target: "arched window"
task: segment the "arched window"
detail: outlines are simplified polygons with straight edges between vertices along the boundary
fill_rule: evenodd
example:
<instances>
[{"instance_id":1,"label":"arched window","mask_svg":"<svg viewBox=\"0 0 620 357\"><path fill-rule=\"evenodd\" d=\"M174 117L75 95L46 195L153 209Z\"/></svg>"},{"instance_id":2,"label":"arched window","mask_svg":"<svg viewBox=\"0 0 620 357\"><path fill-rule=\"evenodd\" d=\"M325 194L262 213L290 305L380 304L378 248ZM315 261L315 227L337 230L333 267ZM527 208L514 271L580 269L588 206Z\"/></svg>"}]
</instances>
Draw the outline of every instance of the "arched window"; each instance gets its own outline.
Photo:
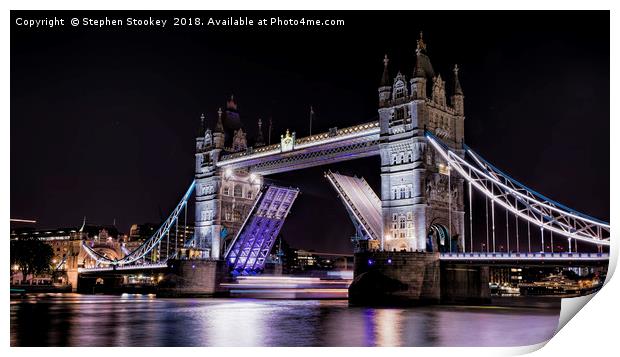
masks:
<instances>
[{"instance_id":1,"label":"arched window","mask_svg":"<svg viewBox=\"0 0 620 357\"><path fill-rule=\"evenodd\" d=\"M246 198L248 199L252 199L253 196L252 191L248 190L246 193Z\"/></svg>"},{"instance_id":2,"label":"arched window","mask_svg":"<svg viewBox=\"0 0 620 357\"><path fill-rule=\"evenodd\" d=\"M395 85L394 92L394 98L397 99L402 98L406 95L405 91L405 87L403 82L402 81L398 81Z\"/></svg>"},{"instance_id":3,"label":"arched window","mask_svg":"<svg viewBox=\"0 0 620 357\"><path fill-rule=\"evenodd\" d=\"M230 191L229 186L224 186L223 189L223 195L229 196L230 195Z\"/></svg>"},{"instance_id":4,"label":"arched window","mask_svg":"<svg viewBox=\"0 0 620 357\"><path fill-rule=\"evenodd\" d=\"M406 190L405 186L401 186L400 189L400 199L405 199L406 197Z\"/></svg>"},{"instance_id":5,"label":"arched window","mask_svg":"<svg viewBox=\"0 0 620 357\"><path fill-rule=\"evenodd\" d=\"M405 229L406 227L405 216L403 215L402 214L399 218L399 228L401 229Z\"/></svg>"},{"instance_id":6,"label":"arched window","mask_svg":"<svg viewBox=\"0 0 620 357\"><path fill-rule=\"evenodd\" d=\"M243 197L242 190L242 186L238 184L234 186L234 197Z\"/></svg>"}]
</instances>

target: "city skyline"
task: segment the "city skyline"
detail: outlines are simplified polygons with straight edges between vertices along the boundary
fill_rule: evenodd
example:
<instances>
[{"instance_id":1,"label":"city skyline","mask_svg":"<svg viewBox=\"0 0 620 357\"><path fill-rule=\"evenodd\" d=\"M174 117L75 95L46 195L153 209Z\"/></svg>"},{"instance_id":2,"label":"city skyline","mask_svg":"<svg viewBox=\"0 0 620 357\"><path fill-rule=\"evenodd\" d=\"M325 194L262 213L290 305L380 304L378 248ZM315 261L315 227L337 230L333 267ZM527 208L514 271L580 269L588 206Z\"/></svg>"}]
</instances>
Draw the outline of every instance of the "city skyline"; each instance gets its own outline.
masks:
<instances>
[{"instance_id":1,"label":"city skyline","mask_svg":"<svg viewBox=\"0 0 620 357\"><path fill-rule=\"evenodd\" d=\"M580 20L592 24L579 29L571 25L573 14L563 12L555 24L534 24L527 30L513 29L520 13L486 15L499 26L491 35L479 27L458 29L463 18L455 13L420 12L420 25L409 26L395 13L378 18L376 27L364 29L359 19L340 33L293 33L300 43L278 44L291 35L269 33L270 43L255 43L259 35L218 33L217 40L202 33L116 34L95 31L87 35L60 32L31 37L27 31L12 32L11 68L12 72L11 215L37 219L46 226L78 225L84 215L97 224L116 221L124 232L131 224L159 220L160 212L165 217L193 176L195 139L203 111L211 126L230 93L238 99L240 115L252 144L258 119L274 118L273 144L287 128L296 131L298 136L307 136L309 105L317 112L312 132L369 121L376 117L376 96L385 51L390 58L391 78L400 70L410 78L414 62L415 40L422 29L434 67L449 82L453 63L458 61L465 100L466 142L512 176L557 200L592 216L609 219L609 142L599 136L609 131L609 35L594 25L600 14L580 14ZM291 244L303 248L324 247L328 250L347 251L352 226L336 195L324 180L317 182L326 166L273 176L301 188L302 196L282 231ZM375 157L333 165L335 169L364 176L376 189L379 178ZM366 35L388 23L394 28L382 43L362 45L362 39L351 35L351 27ZM312 228L303 218L319 208L327 225ZM575 193L570 183L576 181L590 189ZM438 19L451 20L448 30L437 24ZM164 53L154 48L155 37ZM517 145L527 133L528 143ZM323 50L308 51L319 43ZM338 40L320 42L330 35ZM344 237L338 242L329 241L334 237Z\"/></svg>"}]
</instances>

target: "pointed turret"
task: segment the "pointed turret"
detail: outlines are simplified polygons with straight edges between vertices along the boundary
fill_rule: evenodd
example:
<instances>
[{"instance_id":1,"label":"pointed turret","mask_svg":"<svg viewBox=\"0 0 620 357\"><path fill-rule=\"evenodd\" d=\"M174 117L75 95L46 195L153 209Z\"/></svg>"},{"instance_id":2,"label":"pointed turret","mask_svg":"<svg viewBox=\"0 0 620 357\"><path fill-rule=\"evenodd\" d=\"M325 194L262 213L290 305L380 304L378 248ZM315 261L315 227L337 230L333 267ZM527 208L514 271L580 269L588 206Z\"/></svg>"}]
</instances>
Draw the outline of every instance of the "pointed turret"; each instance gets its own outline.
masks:
<instances>
[{"instance_id":1,"label":"pointed turret","mask_svg":"<svg viewBox=\"0 0 620 357\"><path fill-rule=\"evenodd\" d=\"M422 99L426 98L426 88L428 79L432 79L434 76L434 71L426 52L426 45L423 39L423 34L421 31L417 41L416 50L416 61L413 73L413 78L410 80L412 96L417 99Z\"/></svg>"},{"instance_id":2,"label":"pointed turret","mask_svg":"<svg viewBox=\"0 0 620 357\"><path fill-rule=\"evenodd\" d=\"M206 128L205 123L205 117L203 112L200 117L200 125L196 139L196 152L202 152L204 146L204 142L205 128Z\"/></svg>"},{"instance_id":3,"label":"pointed turret","mask_svg":"<svg viewBox=\"0 0 620 357\"><path fill-rule=\"evenodd\" d=\"M258 132L255 144L255 147L260 147L265 145L265 144L262 131L262 121L259 117L258 122Z\"/></svg>"},{"instance_id":4,"label":"pointed turret","mask_svg":"<svg viewBox=\"0 0 620 357\"><path fill-rule=\"evenodd\" d=\"M463 92L460 83L458 74L459 68L457 64L456 63L453 70L454 76L453 95L463 95Z\"/></svg>"},{"instance_id":5,"label":"pointed turret","mask_svg":"<svg viewBox=\"0 0 620 357\"><path fill-rule=\"evenodd\" d=\"M459 70L459 66L455 64L453 71L454 72L453 93L451 97L451 102L453 107L458 115L464 115L464 97L462 88L460 83L458 74Z\"/></svg>"},{"instance_id":6,"label":"pointed turret","mask_svg":"<svg viewBox=\"0 0 620 357\"><path fill-rule=\"evenodd\" d=\"M389 77L389 73L388 69L389 59L387 54L385 54L384 57L383 61L384 65L384 69L381 80L380 85L381 87L388 86L390 85L389 81L390 81Z\"/></svg>"},{"instance_id":7,"label":"pointed turret","mask_svg":"<svg viewBox=\"0 0 620 357\"><path fill-rule=\"evenodd\" d=\"M222 119L222 108L218 108L218 117L216 125L213 134L213 144L217 149L221 149L224 147L224 143L225 137L223 124Z\"/></svg>"},{"instance_id":8,"label":"pointed turret","mask_svg":"<svg viewBox=\"0 0 620 357\"><path fill-rule=\"evenodd\" d=\"M390 83L389 72L388 67L389 59L386 53L383 60L384 68L383 73L378 91L379 91L379 105L382 106L390 99L391 93L391 88Z\"/></svg>"},{"instance_id":9,"label":"pointed turret","mask_svg":"<svg viewBox=\"0 0 620 357\"><path fill-rule=\"evenodd\" d=\"M219 108L218 111L218 118L214 131L216 133L224 133L224 130L222 118L222 108Z\"/></svg>"}]
</instances>

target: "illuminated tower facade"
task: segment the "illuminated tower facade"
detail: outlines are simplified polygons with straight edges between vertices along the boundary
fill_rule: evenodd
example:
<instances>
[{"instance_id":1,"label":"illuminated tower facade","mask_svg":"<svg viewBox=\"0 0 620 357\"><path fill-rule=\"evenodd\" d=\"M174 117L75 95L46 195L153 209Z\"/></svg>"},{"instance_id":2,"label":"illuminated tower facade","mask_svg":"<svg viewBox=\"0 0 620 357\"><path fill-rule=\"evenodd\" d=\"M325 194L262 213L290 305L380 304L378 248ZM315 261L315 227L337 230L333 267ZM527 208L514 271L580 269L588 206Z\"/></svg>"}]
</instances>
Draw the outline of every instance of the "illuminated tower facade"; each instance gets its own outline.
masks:
<instances>
[{"instance_id":1,"label":"illuminated tower facade","mask_svg":"<svg viewBox=\"0 0 620 357\"><path fill-rule=\"evenodd\" d=\"M464 233L463 181L455 174L451 174L445 162L432 151L427 142L425 131L429 131L454 148L460 148L464 138L464 127L463 92L458 79L458 68L455 66L450 103L446 100L446 85L440 74L436 74L427 53L426 45L421 34L417 44L414 70L410 79L400 71L390 82L387 54L384 60L384 69L378 92L379 102L381 173L381 192L383 223L382 245L384 250L409 251L456 251L460 247Z\"/></svg>"}]
</instances>

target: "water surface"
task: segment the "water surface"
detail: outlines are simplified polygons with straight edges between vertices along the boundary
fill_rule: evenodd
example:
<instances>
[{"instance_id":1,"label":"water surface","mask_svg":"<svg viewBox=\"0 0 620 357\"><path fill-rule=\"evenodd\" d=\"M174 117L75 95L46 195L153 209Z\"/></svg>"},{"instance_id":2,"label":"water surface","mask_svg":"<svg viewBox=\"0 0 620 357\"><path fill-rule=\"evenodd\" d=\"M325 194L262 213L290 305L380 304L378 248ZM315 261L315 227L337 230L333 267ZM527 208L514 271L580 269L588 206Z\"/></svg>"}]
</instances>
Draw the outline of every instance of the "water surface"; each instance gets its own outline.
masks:
<instances>
[{"instance_id":1,"label":"water surface","mask_svg":"<svg viewBox=\"0 0 620 357\"><path fill-rule=\"evenodd\" d=\"M165 299L142 295L125 295L34 294L21 298L12 298L10 308L10 340L12 346L515 346L539 343L552 337L558 323L559 309L541 309L441 306L406 308L371 308L349 307L346 300L264 300L242 299Z\"/></svg>"}]
</instances>

